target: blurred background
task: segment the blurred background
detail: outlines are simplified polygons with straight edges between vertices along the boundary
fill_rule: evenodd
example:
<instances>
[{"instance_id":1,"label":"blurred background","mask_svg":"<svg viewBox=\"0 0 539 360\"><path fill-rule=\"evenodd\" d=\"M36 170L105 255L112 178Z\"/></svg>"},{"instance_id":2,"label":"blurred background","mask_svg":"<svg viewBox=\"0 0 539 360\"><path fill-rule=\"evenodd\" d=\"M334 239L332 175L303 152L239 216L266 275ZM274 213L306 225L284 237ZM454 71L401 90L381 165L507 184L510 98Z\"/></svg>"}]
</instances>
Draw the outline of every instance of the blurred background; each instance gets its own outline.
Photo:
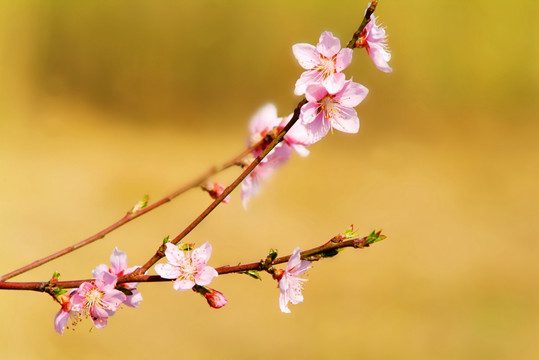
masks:
<instances>
[{"instance_id":1,"label":"blurred background","mask_svg":"<svg viewBox=\"0 0 539 360\"><path fill-rule=\"evenodd\" d=\"M315 247L353 224L363 235L380 228L389 238L366 250L346 250L337 257L316 263L309 272L304 303L291 307L292 315L279 312L277 283L265 274L262 282L238 275L219 276L211 285L226 294L230 303L221 310L212 310L198 294L174 292L170 283L139 285L144 299L139 309L123 308L100 330L92 329L89 320L60 336L53 331L53 318L60 307L46 295L30 292L0 291L0 357L4 359L125 358L172 357L198 359L330 359L539 359L538 169L539 57L539 1L381 1L376 12L388 30L394 73L378 72L365 52L356 50L347 74L370 89L370 94L357 108L361 122L359 135L336 133L312 146L309 158L292 157L244 211L237 192L187 238L193 243L212 242L212 266L257 261L273 246L284 255L297 247ZM94 1L1 0L0 15L0 270L3 274L88 237L122 217L146 192L155 202L214 165L225 162L244 149L249 118L262 104L273 102L285 117L300 100L293 95L294 84L302 70L292 56L291 45L299 42L316 43L321 32L329 29L345 44L359 25L367 1ZM212 201L204 192L193 190L91 245L16 278L20 281L47 280L57 270L64 280L89 277L94 266L106 262L115 246L128 253L130 266L146 262L166 235L175 236ZM228 184L240 171L232 168L214 179Z\"/></svg>"}]
</instances>

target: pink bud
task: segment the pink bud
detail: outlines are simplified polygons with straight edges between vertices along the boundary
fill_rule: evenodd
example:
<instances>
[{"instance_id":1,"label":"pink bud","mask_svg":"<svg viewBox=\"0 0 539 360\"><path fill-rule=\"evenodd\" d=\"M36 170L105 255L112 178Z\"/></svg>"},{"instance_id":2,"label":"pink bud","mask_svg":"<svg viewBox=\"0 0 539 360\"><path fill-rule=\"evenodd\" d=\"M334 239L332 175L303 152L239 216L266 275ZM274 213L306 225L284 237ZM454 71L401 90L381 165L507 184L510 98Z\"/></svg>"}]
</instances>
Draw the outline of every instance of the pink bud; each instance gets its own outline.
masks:
<instances>
[{"instance_id":1,"label":"pink bud","mask_svg":"<svg viewBox=\"0 0 539 360\"><path fill-rule=\"evenodd\" d=\"M209 305L213 308L219 309L227 304L227 300L225 296L220 292L216 290L210 288L206 288L207 290L204 295Z\"/></svg>"},{"instance_id":2,"label":"pink bud","mask_svg":"<svg viewBox=\"0 0 539 360\"><path fill-rule=\"evenodd\" d=\"M208 192L210 196L214 199L217 199L223 193L226 188L222 184L215 182L213 183L207 183L202 186L202 189ZM230 196L226 196L223 200L222 202L224 203L228 203L230 199Z\"/></svg>"}]
</instances>

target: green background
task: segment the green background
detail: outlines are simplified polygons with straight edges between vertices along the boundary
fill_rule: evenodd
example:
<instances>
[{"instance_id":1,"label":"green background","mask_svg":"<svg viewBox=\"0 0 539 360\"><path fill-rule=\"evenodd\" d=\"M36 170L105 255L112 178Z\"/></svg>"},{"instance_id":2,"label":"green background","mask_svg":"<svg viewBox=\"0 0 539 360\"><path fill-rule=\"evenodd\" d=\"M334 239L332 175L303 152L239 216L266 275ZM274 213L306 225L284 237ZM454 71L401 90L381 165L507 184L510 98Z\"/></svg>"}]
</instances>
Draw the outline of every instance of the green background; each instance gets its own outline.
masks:
<instances>
[{"instance_id":1,"label":"green background","mask_svg":"<svg viewBox=\"0 0 539 360\"><path fill-rule=\"evenodd\" d=\"M356 51L346 74L371 89L367 99L357 108L362 126L357 136L337 132L311 147L311 154L306 160L294 155L244 211L237 192L187 238L194 243L212 242L211 266L258 261L271 246L286 255L296 247L315 247L353 224L363 234L382 228L389 239L365 250L347 250L335 258L316 263L309 272L304 303L291 307L292 315L279 312L276 282L264 274L262 282L238 275L220 276L211 285L226 294L230 303L221 310L212 310L198 294L174 292L170 283L139 285L144 299L139 309L124 308L109 320L107 328L91 330L88 319L59 337L53 330L53 318L59 306L39 292L0 292L0 355L1 359L125 358L256 359L531 359L539 357L537 309L539 304L538 214L539 8L538 1L381 1L376 12L388 30L394 73L379 72L364 51ZM299 42L316 43L321 32L329 29L345 44L357 28L367 3L355 1L34 1L0 1L0 273L5 273L90 236L120 218L146 192L154 202L217 163L229 160L244 148L249 118L263 103L275 102L281 116L288 115L300 99L293 95L293 86L302 71L292 55L291 46ZM130 266L146 262L166 235L175 236L210 203L208 195L195 190L127 225L94 244L14 279L21 281L46 280L57 270L64 280L89 277L94 266L106 262L115 245L128 253ZM232 168L215 179L228 184L240 172Z\"/></svg>"}]
</instances>

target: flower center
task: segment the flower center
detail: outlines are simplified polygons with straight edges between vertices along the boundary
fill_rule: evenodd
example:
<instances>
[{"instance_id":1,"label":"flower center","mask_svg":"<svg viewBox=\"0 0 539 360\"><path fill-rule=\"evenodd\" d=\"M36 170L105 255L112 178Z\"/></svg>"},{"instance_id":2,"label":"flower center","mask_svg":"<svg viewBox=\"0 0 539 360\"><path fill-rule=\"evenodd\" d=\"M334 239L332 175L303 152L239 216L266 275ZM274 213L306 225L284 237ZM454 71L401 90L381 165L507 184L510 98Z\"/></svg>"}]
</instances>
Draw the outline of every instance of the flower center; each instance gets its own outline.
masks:
<instances>
[{"instance_id":1,"label":"flower center","mask_svg":"<svg viewBox=\"0 0 539 360\"><path fill-rule=\"evenodd\" d=\"M193 265L191 261L187 261L182 267L182 273L180 276L181 279L188 280L194 280L194 276L196 272L196 266Z\"/></svg>"},{"instance_id":2,"label":"flower center","mask_svg":"<svg viewBox=\"0 0 539 360\"><path fill-rule=\"evenodd\" d=\"M335 103L332 98L328 95L322 99L320 103L321 107L322 112L323 111L325 120L329 120L331 119L336 115L337 115L339 111L337 107L336 108Z\"/></svg>"},{"instance_id":3,"label":"flower center","mask_svg":"<svg viewBox=\"0 0 539 360\"><path fill-rule=\"evenodd\" d=\"M91 290L86 293L85 300L85 308L90 308L97 305L97 306L104 307L104 302L103 304L102 298L104 294L96 288L92 288Z\"/></svg>"},{"instance_id":4,"label":"flower center","mask_svg":"<svg viewBox=\"0 0 539 360\"><path fill-rule=\"evenodd\" d=\"M331 59L327 59L326 57L320 56L320 64L316 66L316 70L321 73L321 74L323 78L324 79L328 78L330 75L336 72L335 67L335 62Z\"/></svg>"}]
</instances>

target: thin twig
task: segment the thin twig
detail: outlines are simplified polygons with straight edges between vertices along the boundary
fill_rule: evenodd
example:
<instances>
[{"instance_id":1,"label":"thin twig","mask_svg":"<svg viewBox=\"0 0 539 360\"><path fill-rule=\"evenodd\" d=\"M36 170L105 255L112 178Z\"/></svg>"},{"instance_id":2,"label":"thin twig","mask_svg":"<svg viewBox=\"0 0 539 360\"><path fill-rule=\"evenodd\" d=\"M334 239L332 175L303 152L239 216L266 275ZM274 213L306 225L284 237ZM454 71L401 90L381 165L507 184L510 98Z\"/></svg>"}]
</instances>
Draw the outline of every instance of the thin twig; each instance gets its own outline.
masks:
<instances>
[{"instance_id":1,"label":"thin twig","mask_svg":"<svg viewBox=\"0 0 539 360\"><path fill-rule=\"evenodd\" d=\"M273 140L233 182L224 190L222 194L215 199L213 203L209 206L192 222L178 235L171 241L174 245L180 241L203 221L250 173L265 157L278 143L282 141L285 135L289 130L297 121L299 118L301 108L307 101L306 99L302 99L298 104L291 119L288 123L278 134ZM151 258L140 268L136 271L136 275L144 274L148 269L164 256L165 245L161 245L152 258Z\"/></svg>"},{"instance_id":2,"label":"thin twig","mask_svg":"<svg viewBox=\"0 0 539 360\"><path fill-rule=\"evenodd\" d=\"M378 1L372 1L365 13L363 20L358 29L354 34L352 38L349 42L346 47L352 49L353 49L360 46L359 45L358 40L366 25L370 22L370 18L374 11L375 11Z\"/></svg>"},{"instance_id":3,"label":"thin twig","mask_svg":"<svg viewBox=\"0 0 539 360\"><path fill-rule=\"evenodd\" d=\"M197 187L203 184L210 177L235 165L239 165L241 161L246 155L268 143L268 139L262 139L259 142L248 148L232 159L224 163L219 167L213 167L195 179L189 182L170 194L159 200L135 212L129 212L120 219L106 228L80 242L65 248L6 274L0 277L0 281L5 281L16 276L56 259L73 251L103 238L108 234L135 219L170 201L189 190Z\"/></svg>"}]
</instances>

